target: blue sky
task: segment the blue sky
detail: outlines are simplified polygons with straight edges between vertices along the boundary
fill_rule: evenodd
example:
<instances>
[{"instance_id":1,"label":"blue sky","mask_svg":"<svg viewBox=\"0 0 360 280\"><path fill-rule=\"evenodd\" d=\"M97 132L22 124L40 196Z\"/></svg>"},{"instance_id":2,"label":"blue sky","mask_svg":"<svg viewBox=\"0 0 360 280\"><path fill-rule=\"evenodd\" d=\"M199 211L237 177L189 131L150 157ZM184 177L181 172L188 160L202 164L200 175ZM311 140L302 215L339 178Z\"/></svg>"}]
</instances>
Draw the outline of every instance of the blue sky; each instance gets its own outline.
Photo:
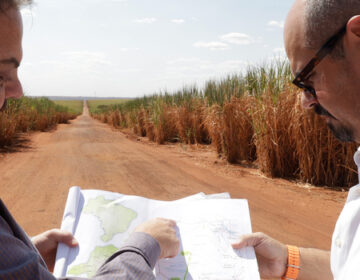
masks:
<instances>
[{"instance_id":1,"label":"blue sky","mask_svg":"<svg viewBox=\"0 0 360 280\"><path fill-rule=\"evenodd\" d=\"M112 0L37 0L31 9L22 9L24 25L24 57L20 72L20 77L27 95L44 95L114 97L136 97L162 90L172 91L194 83L202 87L205 81L211 78L220 78L231 73L238 73L245 70L249 64L262 64L279 55L284 55L283 38L283 23L293 1L284 0Z\"/></svg>"}]
</instances>

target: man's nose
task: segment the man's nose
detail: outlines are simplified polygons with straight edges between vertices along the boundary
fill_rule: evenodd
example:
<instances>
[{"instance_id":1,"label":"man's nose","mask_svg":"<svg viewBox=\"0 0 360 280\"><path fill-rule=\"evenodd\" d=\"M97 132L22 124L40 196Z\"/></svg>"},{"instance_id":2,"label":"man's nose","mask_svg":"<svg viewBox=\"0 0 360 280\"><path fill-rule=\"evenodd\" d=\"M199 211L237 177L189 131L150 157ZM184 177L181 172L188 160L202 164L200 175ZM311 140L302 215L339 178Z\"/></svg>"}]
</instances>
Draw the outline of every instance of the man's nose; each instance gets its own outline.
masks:
<instances>
[{"instance_id":1,"label":"man's nose","mask_svg":"<svg viewBox=\"0 0 360 280\"><path fill-rule=\"evenodd\" d=\"M318 101L311 93L307 92L303 92L301 96L301 103L302 107L306 109L310 109L314 104L318 104Z\"/></svg>"},{"instance_id":2,"label":"man's nose","mask_svg":"<svg viewBox=\"0 0 360 280\"><path fill-rule=\"evenodd\" d=\"M5 92L6 98L19 98L23 96L23 91L21 83L17 77L15 77L17 78L10 81L11 82L6 83L5 88Z\"/></svg>"}]
</instances>

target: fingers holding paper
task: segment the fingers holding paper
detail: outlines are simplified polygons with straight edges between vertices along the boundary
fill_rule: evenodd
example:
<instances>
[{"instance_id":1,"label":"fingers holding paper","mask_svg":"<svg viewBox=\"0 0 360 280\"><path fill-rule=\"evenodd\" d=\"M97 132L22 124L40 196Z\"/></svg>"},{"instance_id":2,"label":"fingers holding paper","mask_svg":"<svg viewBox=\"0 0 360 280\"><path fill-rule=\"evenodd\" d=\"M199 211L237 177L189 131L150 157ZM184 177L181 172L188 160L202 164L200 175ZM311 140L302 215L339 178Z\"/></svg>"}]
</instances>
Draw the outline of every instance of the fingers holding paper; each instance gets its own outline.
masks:
<instances>
[{"instance_id":1,"label":"fingers holding paper","mask_svg":"<svg viewBox=\"0 0 360 280\"><path fill-rule=\"evenodd\" d=\"M258 262L260 274L262 278L272 278L281 277L285 274L287 262L288 254L286 246L280 242L276 240L271 238L263 233L255 233L242 236L239 241L233 244L232 245L234 249L240 249L246 247L252 246L254 248Z\"/></svg>"},{"instance_id":2,"label":"fingers holding paper","mask_svg":"<svg viewBox=\"0 0 360 280\"><path fill-rule=\"evenodd\" d=\"M72 234L68 232L58 229L52 229L33 237L32 241L44 260L49 270L52 271L54 267L55 261L56 252L58 243L64 243L70 247L74 247L78 246L78 243Z\"/></svg>"},{"instance_id":3,"label":"fingers holding paper","mask_svg":"<svg viewBox=\"0 0 360 280\"><path fill-rule=\"evenodd\" d=\"M168 258L175 257L178 253L180 247L180 243L178 237L177 239L175 227L176 227L176 222L172 220L160 218L156 218L148 221L138 226L135 232L143 232L148 234L152 236L156 240L157 240L159 244L161 249L161 253L160 258Z\"/></svg>"}]
</instances>

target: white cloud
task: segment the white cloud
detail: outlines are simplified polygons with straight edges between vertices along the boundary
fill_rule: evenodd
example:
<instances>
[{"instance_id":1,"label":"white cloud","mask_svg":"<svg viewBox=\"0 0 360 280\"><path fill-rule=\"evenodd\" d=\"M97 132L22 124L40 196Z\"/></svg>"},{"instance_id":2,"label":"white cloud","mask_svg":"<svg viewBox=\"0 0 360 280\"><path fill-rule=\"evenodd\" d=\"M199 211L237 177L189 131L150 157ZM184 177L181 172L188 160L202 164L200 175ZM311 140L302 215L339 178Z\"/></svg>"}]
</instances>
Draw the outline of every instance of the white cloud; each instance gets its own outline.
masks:
<instances>
[{"instance_id":1,"label":"white cloud","mask_svg":"<svg viewBox=\"0 0 360 280\"><path fill-rule=\"evenodd\" d=\"M153 18L147 18L137 19L133 21L137 23L147 24L151 24L157 21L157 19L152 17Z\"/></svg>"},{"instance_id":2,"label":"white cloud","mask_svg":"<svg viewBox=\"0 0 360 280\"><path fill-rule=\"evenodd\" d=\"M119 72L122 73L136 73L144 71L142 70L144 69L136 68L129 68L127 69L120 69Z\"/></svg>"},{"instance_id":3,"label":"white cloud","mask_svg":"<svg viewBox=\"0 0 360 280\"><path fill-rule=\"evenodd\" d=\"M168 61L167 64L170 65L177 65L181 64L196 63L202 62L205 61L198 58L193 57L191 58L179 58L172 60Z\"/></svg>"},{"instance_id":4,"label":"white cloud","mask_svg":"<svg viewBox=\"0 0 360 280\"><path fill-rule=\"evenodd\" d=\"M106 59L106 55L105 54L101 52L81 51L72 51L70 52L63 52L62 54L72 61L93 64L102 64L109 65L112 63Z\"/></svg>"},{"instance_id":5,"label":"white cloud","mask_svg":"<svg viewBox=\"0 0 360 280\"><path fill-rule=\"evenodd\" d=\"M252 39L247 34L239 33L229 33L221 36L220 39L224 41L232 44L241 45L249 45L251 42L252 44Z\"/></svg>"},{"instance_id":6,"label":"white cloud","mask_svg":"<svg viewBox=\"0 0 360 280\"><path fill-rule=\"evenodd\" d=\"M267 25L273 27L283 28L284 26L284 21L280 21L273 20L269 21Z\"/></svg>"},{"instance_id":7,"label":"white cloud","mask_svg":"<svg viewBox=\"0 0 360 280\"><path fill-rule=\"evenodd\" d=\"M120 52L125 52L134 51L138 51L141 49L139 48L122 48L118 49Z\"/></svg>"},{"instance_id":8,"label":"white cloud","mask_svg":"<svg viewBox=\"0 0 360 280\"><path fill-rule=\"evenodd\" d=\"M238 71L242 69L246 66L248 65L248 63L242 60L228 60L219 64L219 68L223 69L226 71Z\"/></svg>"},{"instance_id":9,"label":"white cloud","mask_svg":"<svg viewBox=\"0 0 360 280\"><path fill-rule=\"evenodd\" d=\"M187 77L198 77L199 75L203 75L206 77L210 77L216 75L223 75L227 73L241 72L242 70L246 69L248 63L241 60L226 60L221 62L217 62L208 60L204 60L193 57L188 58L178 58L167 62L167 66L166 71L167 74L174 77L178 76Z\"/></svg>"},{"instance_id":10,"label":"white cloud","mask_svg":"<svg viewBox=\"0 0 360 280\"><path fill-rule=\"evenodd\" d=\"M212 62L208 60L204 60L196 57L185 58L181 57L183 58L178 58L167 62L167 72L174 75L179 74L192 75L200 72L207 69L212 69Z\"/></svg>"},{"instance_id":11,"label":"white cloud","mask_svg":"<svg viewBox=\"0 0 360 280\"><path fill-rule=\"evenodd\" d=\"M171 22L177 24L181 24L185 22L185 20L183 19L172 19Z\"/></svg>"},{"instance_id":12,"label":"white cloud","mask_svg":"<svg viewBox=\"0 0 360 280\"><path fill-rule=\"evenodd\" d=\"M211 50L224 50L228 49L228 45L226 43L220 42L204 42L200 41L193 44L195 45L192 46L199 48L207 48Z\"/></svg>"}]
</instances>

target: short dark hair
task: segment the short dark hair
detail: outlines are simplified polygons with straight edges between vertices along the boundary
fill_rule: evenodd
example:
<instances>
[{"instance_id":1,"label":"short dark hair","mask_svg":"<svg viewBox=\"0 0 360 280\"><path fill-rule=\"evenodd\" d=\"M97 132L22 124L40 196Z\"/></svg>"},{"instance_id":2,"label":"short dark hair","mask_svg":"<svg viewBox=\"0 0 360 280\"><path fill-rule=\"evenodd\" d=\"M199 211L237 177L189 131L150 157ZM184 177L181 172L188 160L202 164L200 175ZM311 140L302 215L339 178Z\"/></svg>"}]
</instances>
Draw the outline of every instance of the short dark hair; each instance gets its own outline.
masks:
<instances>
[{"instance_id":1,"label":"short dark hair","mask_svg":"<svg viewBox=\"0 0 360 280\"><path fill-rule=\"evenodd\" d=\"M22 6L28 5L32 4L32 0L0 0L0 12L4 12L7 10L11 8L15 8L18 9Z\"/></svg>"},{"instance_id":2,"label":"short dark hair","mask_svg":"<svg viewBox=\"0 0 360 280\"><path fill-rule=\"evenodd\" d=\"M305 29L307 46L312 49L317 49L326 42L326 40L338 31L353 15L360 15L360 9L359 0L306 0L305 13ZM335 59L344 57L343 45L342 40L333 51L331 57Z\"/></svg>"}]
</instances>

